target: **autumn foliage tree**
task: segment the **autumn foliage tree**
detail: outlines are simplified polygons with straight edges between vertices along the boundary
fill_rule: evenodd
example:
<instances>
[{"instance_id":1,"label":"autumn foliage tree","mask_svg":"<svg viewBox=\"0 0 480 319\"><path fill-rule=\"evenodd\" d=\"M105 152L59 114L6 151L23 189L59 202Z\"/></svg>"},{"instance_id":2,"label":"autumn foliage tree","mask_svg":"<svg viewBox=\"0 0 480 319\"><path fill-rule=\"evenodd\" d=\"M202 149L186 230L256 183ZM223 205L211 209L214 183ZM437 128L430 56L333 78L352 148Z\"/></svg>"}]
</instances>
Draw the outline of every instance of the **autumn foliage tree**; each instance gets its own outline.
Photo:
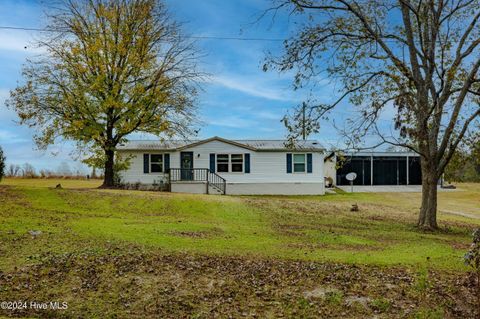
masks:
<instances>
[{"instance_id":1,"label":"autumn foliage tree","mask_svg":"<svg viewBox=\"0 0 480 319\"><path fill-rule=\"evenodd\" d=\"M193 133L192 124L195 112L194 102L202 76L197 67L198 54L192 42L182 35L180 25L171 19L163 3L156 0L64 0L59 8L49 14L47 34L38 40L37 46L44 49L46 53L27 61L23 69L24 83L11 92L8 105L17 111L22 123L38 129L38 133L35 137L37 145L44 148L58 140L69 140L77 142L80 148L101 149L104 169L104 187L111 187L114 181L115 147L128 139L129 134L136 132L150 133L159 136L187 135Z\"/></svg>"},{"instance_id":2,"label":"autumn foliage tree","mask_svg":"<svg viewBox=\"0 0 480 319\"><path fill-rule=\"evenodd\" d=\"M479 97L480 93L480 1L476 0L273 0L275 13L281 10L304 17L297 34L285 41L283 55L268 57L264 70L274 69L283 72L295 72L294 87L298 88L307 84L325 83L325 76L335 82L332 101L310 101L306 112L308 120L306 125L315 125L341 104L351 106L352 116L344 129L353 145L358 148L366 134L377 134L380 142L407 148L416 152L421 156L422 170L422 200L418 223L419 228L437 229L437 184L458 146L480 117ZM292 138L300 136L304 126L294 124L303 108L298 108L286 120ZM391 130L381 129L378 124L379 117L386 108L394 109Z\"/></svg>"}]
</instances>

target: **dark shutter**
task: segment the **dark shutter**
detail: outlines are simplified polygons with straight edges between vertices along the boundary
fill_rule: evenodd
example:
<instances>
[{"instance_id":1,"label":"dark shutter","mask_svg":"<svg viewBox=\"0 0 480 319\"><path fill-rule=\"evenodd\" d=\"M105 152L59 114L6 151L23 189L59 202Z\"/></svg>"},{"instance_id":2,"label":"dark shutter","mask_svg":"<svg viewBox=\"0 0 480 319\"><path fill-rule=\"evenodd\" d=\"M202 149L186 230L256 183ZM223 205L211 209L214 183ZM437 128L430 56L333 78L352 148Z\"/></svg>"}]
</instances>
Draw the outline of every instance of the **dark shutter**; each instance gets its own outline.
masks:
<instances>
[{"instance_id":1,"label":"dark shutter","mask_svg":"<svg viewBox=\"0 0 480 319\"><path fill-rule=\"evenodd\" d=\"M292 173L292 154L288 153L290 154L286 154L286 172L288 173Z\"/></svg>"},{"instance_id":2,"label":"dark shutter","mask_svg":"<svg viewBox=\"0 0 480 319\"><path fill-rule=\"evenodd\" d=\"M245 173L250 173L250 155L251 154L247 153L245 155L244 153L245 167Z\"/></svg>"},{"instance_id":3,"label":"dark shutter","mask_svg":"<svg viewBox=\"0 0 480 319\"><path fill-rule=\"evenodd\" d=\"M170 168L170 154L164 154L164 172L168 173Z\"/></svg>"},{"instance_id":4,"label":"dark shutter","mask_svg":"<svg viewBox=\"0 0 480 319\"><path fill-rule=\"evenodd\" d=\"M312 173L312 155L313 154L309 153L307 155L307 173Z\"/></svg>"},{"instance_id":5,"label":"dark shutter","mask_svg":"<svg viewBox=\"0 0 480 319\"><path fill-rule=\"evenodd\" d=\"M148 174L149 172L149 154L143 154L143 159L144 165L143 170L145 174Z\"/></svg>"},{"instance_id":6,"label":"dark shutter","mask_svg":"<svg viewBox=\"0 0 480 319\"><path fill-rule=\"evenodd\" d=\"M213 173L215 173L215 155L216 154L212 153L210 155L210 171Z\"/></svg>"}]
</instances>

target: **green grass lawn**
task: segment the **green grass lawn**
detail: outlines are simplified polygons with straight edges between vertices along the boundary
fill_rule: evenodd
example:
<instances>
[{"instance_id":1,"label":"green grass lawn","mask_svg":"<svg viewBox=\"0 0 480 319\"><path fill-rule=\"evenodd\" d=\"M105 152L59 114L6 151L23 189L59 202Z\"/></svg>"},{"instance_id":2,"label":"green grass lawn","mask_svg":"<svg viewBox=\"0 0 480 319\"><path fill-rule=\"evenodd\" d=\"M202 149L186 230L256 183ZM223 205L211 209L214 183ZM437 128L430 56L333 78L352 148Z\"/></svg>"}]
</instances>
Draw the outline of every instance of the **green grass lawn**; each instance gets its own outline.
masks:
<instances>
[{"instance_id":1,"label":"green grass lawn","mask_svg":"<svg viewBox=\"0 0 480 319\"><path fill-rule=\"evenodd\" d=\"M269 257L384 265L406 265L425 264L428 257L432 266L453 269L463 269L461 258L469 244L471 229L480 221L454 215L440 214L440 224L444 230L437 233L423 233L414 228L420 194L405 193L393 194L346 194L319 196L289 197L243 197L199 195L93 189L99 181L7 179L2 194L3 200L0 210L0 230L3 238L9 239L25 235L30 230L41 230L48 235L48 246L22 245L20 254L16 253L15 261L8 255L0 259L0 265L4 266L21 264L32 250L38 251L49 250L53 244L61 251L67 252L79 241L85 240L97 242L112 241L131 243L172 251L227 255L260 255ZM475 206L479 187L475 185L465 185L465 191L440 193L440 210L454 204L456 209L467 207L476 207L468 212L478 214L479 206ZM352 203L359 203L360 212L349 212ZM52 189L59 182L65 189Z\"/></svg>"},{"instance_id":2,"label":"green grass lawn","mask_svg":"<svg viewBox=\"0 0 480 319\"><path fill-rule=\"evenodd\" d=\"M100 181L6 179L0 185L0 297L1 295L1 272L14 272L23 267L30 269L52 264L52 258L68 258L64 256L90 256L94 258L124 254L134 247L144 253L152 253L156 255L206 256L214 258L244 258L251 260L295 261L333 263L390 269L404 269L415 272L422 269L461 274L465 272L462 257L469 246L471 231L480 224L480 220L441 211L465 212L480 217L480 185L470 184L460 185L461 191L439 193L439 220L442 230L435 233L421 232L414 227L421 195L412 193L344 194L317 196L221 196L96 189ZM355 203L359 204L360 212L350 212L350 206ZM33 230L41 230L41 234L33 237L28 233ZM60 182L64 189L53 189Z\"/></svg>"}]
</instances>

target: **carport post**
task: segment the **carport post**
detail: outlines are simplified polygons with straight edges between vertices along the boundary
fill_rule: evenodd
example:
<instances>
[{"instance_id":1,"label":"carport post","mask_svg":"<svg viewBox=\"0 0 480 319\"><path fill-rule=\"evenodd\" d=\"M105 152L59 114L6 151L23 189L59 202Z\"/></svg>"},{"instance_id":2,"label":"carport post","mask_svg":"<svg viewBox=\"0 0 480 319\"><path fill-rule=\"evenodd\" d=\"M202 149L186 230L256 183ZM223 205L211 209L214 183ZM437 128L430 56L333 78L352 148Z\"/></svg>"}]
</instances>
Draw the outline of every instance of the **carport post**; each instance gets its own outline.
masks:
<instances>
[{"instance_id":1,"label":"carport post","mask_svg":"<svg viewBox=\"0 0 480 319\"><path fill-rule=\"evenodd\" d=\"M371 186L373 186L373 175L374 177L373 170L373 153L371 156Z\"/></svg>"},{"instance_id":2,"label":"carport post","mask_svg":"<svg viewBox=\"0 0 480 319\"><path fill-rule=\"evenodd\" d=\"M397 185L399 185L399 161L397 157L396 163L397 165L396 164L397 172Z\"/></svg>"},{"instance_id":3,"label":"carport post","mask_svg":"<svg viewBox=\"0 0 480 319\"><path fill-rule=\"evenodd\" d=\"M407 154L406 159L406 185L409 185L409 157Z\"/></svg>"}]
</instances>

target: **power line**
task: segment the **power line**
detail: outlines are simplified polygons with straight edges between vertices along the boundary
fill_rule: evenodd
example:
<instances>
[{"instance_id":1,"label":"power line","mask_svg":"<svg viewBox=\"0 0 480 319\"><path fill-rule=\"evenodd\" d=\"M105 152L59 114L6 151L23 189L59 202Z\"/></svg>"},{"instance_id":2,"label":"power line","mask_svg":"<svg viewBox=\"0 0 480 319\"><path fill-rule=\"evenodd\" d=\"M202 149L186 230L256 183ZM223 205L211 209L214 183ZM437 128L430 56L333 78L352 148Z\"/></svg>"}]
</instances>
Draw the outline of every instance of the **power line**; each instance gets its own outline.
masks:
<instances>
[{"instance_id":1,"label":"power line","mask_svg":"<svg viewBox=\"0 0 480 319\"><path fill-rule=\"evenodd\" d=\"M217 40L228 40L251 41L264 41L281 42L285 39L273 38L262 38L250 37L246 38L244 37L222 36L203 36L199 35L195 36L195 35L191 36L185 35L185 38L197 39L201 39L210 40L208 39ZM68 30L55 29L43 28L21 27L7 26L0 26L0 29L7 30L35 31L36 32L71 32Z\"/></svg>"},{"instance_id":2,"label":"power line","mask_svg":"<svg viewBox=\"0 0 480 319\"><path fill-rule=\"evenodd\" d=\"M254 41L277 42L283 42L287 39L274 38L254 37L244 37L226 36L222 36L184 35L185 38L195 39L202 40L224 40L247 41ZM67 29L64 30L60 29L42 28L26 27L4 26L0 26L0 30L15 30L24 31L47 32L73 32ZM406 44L397 40L393 39L383 39L383 42L388 43L396 43L402 46L403 51ZM476 42L476 40L465 40L464 43L469 43ZM330 40L331 43L342 42L339 40ZM420 41L416 40L415 43L420 44ZM459 43L459 41L454 41L454 43Z\"/></svg>"}]
</instances>

